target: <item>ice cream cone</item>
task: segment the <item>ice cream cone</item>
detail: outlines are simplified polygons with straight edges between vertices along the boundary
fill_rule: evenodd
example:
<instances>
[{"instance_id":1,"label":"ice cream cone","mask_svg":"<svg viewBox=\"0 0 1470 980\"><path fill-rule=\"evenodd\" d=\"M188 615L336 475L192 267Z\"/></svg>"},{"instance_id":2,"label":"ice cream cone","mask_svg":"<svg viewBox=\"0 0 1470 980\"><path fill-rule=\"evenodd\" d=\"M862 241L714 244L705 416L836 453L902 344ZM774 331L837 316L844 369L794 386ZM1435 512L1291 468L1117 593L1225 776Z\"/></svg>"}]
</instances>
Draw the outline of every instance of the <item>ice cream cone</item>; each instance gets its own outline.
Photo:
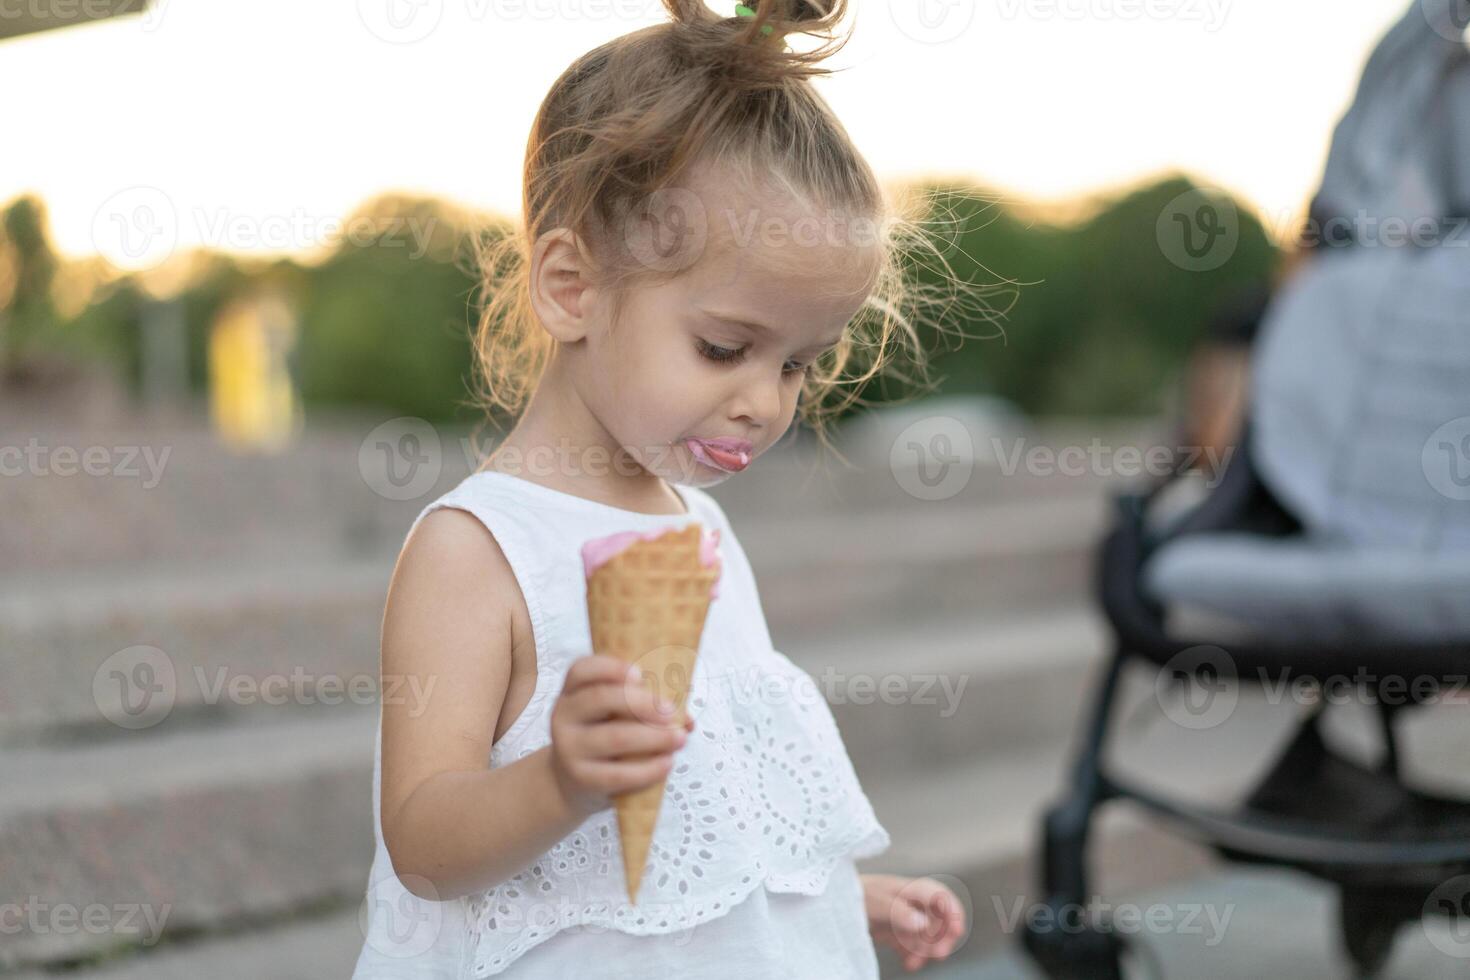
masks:
<instances>
[{"instance_id":1,"label":"ice cream cone","mask_svg":"<svg viewBox=\"0 0 1470 980\"><path fill-rule=\"evenodd\" d=\"M593 652L616 656L640 668L642 679L656 695L675 704L675 719L682 723L704 623L720 572L718 556L711 563L712 543L718 541L717 529L709 538L699 523L644 537L627 532L584 545L584 559L600 544L604 552L596 567L588 560L587 601ZM629 898L635 904L667 780L614 797Z\"/></svg>"}]
</instances>

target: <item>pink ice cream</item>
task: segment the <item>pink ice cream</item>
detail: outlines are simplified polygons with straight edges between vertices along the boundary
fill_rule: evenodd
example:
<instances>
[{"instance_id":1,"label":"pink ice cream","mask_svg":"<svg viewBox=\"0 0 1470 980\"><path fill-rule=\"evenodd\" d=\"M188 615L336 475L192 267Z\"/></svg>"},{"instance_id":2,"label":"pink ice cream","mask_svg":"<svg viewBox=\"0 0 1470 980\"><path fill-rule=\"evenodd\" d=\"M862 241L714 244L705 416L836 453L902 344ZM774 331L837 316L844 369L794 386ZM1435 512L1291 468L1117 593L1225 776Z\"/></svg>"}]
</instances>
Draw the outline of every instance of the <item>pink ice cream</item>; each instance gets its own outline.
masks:
<instances>
[{"instance_id":1,"label":"pink ice cream","mask_svg":"<svg viewBox=\"0 0 1470 980\"><path fill-rule=\"evenodd\" d=\"M683 529L679 527L667 527L647 532L625 531L585 542L581 549L586 577L590 578L599 567L639 540L653 540L669 532ZM703 566L722 569L722 556L719 549L720 529L705 528L701 537L700 548L700 561ZM718 576L711 588L711 600L719 595L719 581Z\"/></svg>"}]
</instances>

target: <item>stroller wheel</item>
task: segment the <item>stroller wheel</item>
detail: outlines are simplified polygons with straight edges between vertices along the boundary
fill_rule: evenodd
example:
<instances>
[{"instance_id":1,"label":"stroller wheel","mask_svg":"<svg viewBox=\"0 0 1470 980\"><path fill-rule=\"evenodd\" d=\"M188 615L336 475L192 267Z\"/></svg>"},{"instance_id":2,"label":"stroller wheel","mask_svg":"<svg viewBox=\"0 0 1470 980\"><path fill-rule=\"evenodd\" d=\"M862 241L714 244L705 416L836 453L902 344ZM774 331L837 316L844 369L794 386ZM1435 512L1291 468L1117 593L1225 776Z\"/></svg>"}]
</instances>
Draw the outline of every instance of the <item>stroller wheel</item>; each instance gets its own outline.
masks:
<instances>
[{"instance_id":1,"label":"stroller wheel","mask_svg":"<svg viewBox=\"0 0 1470 980\"><path fill-rule=\"evenodd\" d=\"M1372 893L1345 887L1341 890L1339 898L1339 915L1343 946L1356 968L1358 977L1369 978L1376 976L1386 963L1392 950L1399 923L1398 918L1387 911Z\"/></svg>"},{"instance_id":2,"label":"stroller wheel","mask_svg":"<svg viewBox=\"0 0 1470 980\"><path fill-rule=\"evenodd\" d=\"M1121 959L1123 945L1116 933L1074 926L1066 930L1055 928L1038 928L1028 921L1022 925L1022 947L1049 980L1122 980Z\"/></svg>"}]
</instances>

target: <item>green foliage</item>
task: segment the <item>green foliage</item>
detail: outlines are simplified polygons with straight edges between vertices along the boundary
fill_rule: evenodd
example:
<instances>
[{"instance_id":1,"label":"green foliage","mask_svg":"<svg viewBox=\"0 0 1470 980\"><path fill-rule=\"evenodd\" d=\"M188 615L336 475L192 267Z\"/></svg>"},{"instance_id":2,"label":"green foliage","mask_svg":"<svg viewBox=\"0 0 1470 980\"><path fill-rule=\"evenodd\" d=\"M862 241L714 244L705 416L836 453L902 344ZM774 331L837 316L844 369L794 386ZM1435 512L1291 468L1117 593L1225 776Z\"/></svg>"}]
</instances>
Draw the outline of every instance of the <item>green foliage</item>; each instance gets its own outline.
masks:
<instances>
[{"instance_id":1,"label":"green foliage","mask_svg":"<svg viewBox=\"0 0 1470 980\"><path fill-rule=\"evenodd\" d=\"M964 202L980 199L974 188L957 188L936 197L936 220L950 244L943 252L957 278L976 283L1008 281L1014 284L1001 308L1009 307L998 328L978 323L966 331L983 336L1003 332L994 339L967 340L957 350L936 352L932 360L936 372L947 376L946 393L974 392L1004 395L1031 413L1130 414L1155 412L1181 363L1221 303L1244 286L1268 279L1278 256L1263 226L1239 203L1239 238L1232 256L1214 271L1188 271L1173 263L1158 242L1157 223L1175 199L1194 188L1187 180L1176 178L1146 186L1102 207L1093 217L1072 226L1030 222L995 205L986 210ZM932 269L923 278L936 285L941 279Z\"/></svg>"},{"instance_id":2,"label":"green foliage","mask_svg":"<svg viewBox=\"0 0 1470 980\"><path fill-rule=\"evenodd\" d=\"M437 421L474 419L465 405L470 389L472 309L469 304L474 282L458 263L428 256L412 258L410 250L384 242L364 247L347 246L320 267L310 271L301 309L302 327L297 356L298 375L306 404L369 406Z\"/></svg>"},{"instance_id":3,"label":"green foliage","mask_svg":"<svg viewBox=\"0 0 1470 980\"><path fill-rule=\"evenodd\" d=\"M1238 288L1268 278L1277 256L1264 228L1240 206L1239 237L1234 253L1219 269L1188 272L1171 261L1158 241L1157 224L1174 199L1193 188L1188 180L1175 178L1156 182L1095 208L1091 218L1070 224L1029 218L1024 209L1001 205L973 186L929 186L935 208L932 225L952 274L965 283L1006 285L989 303L1002 316L956 324L970 339L930 338L932 373L945 393L986 393L1007 397L1030 413L1128 414L1156 412L1184 357L1220 304ZM187 325L189 380L197 390L207 385L208 331L224 304L266 281L286 292L299 316L294 367L306 406L355 406L442 421L475 419L470 400L475 284L464 250L474 219L431 200L386 197L368 203L349 222L375 221L382 235L352 235L320 262L249 262L224 254L197 253L180 300ZM34 344L107 358L129 379L139 376L139 325L148 296L130 275L105 284L79 316L61 323L49 296L58 263L48 242L41 202L21 197L1 215L13 288L0 314L5 354L13 358ZM890 381L863 393L874 403L910 395ZM927 288L945 288L931 258L914 269Z\"/></svg>"}]
</instances>

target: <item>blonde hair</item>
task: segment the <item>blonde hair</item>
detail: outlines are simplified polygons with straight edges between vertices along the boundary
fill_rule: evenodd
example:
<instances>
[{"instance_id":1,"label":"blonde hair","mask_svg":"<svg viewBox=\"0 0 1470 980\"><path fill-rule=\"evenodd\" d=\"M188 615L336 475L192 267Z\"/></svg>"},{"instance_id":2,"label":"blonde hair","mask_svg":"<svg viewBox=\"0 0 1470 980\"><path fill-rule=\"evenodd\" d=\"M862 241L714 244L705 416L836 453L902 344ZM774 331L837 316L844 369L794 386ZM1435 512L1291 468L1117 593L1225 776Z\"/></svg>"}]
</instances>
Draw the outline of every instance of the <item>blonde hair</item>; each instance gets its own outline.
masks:
<instances>
[{"instance_id":1,"label":"blonde hair","mask_svg":"<svg viewBox=\"0 0 1470 980\"><path fill-rule=\"evenodd\" d=\"M911 244L932 249L947 272L948 265L923 231L923 217L931 212L926 194L901 192L891 200L810 78L831 73L819 63L846 43L836 30L846 13L846 0L757 0L755 17L719 17L700 0L663 0L673 20L619 37L582 55L558 77L539 108L528 142L523 173L523 225L477 237L475 252L483 301L474 339L478 402L487 414L518 415L540 381L555 342L540 326L530 302L530 258L537 239L552 229L567 228L584 244L593 282L608 291L615 316L629 287L671 279L678 274L631 259L607 230L619 228L657 193L704 163L714 163L744 190L770 182L788 188L801 199L872 222L881 256L873 287L839 345L812 365L802 385L797 414L827 443L824 422L862 400L857 390L886 368L890 375L915 388L925 385L921 309L936 302L931 290L905 280ZM907 345L919 377L895 369L895 348ZM793 51L784 39L793 32L823 41L810 51Z\"/></svg>"}]
</instances>

